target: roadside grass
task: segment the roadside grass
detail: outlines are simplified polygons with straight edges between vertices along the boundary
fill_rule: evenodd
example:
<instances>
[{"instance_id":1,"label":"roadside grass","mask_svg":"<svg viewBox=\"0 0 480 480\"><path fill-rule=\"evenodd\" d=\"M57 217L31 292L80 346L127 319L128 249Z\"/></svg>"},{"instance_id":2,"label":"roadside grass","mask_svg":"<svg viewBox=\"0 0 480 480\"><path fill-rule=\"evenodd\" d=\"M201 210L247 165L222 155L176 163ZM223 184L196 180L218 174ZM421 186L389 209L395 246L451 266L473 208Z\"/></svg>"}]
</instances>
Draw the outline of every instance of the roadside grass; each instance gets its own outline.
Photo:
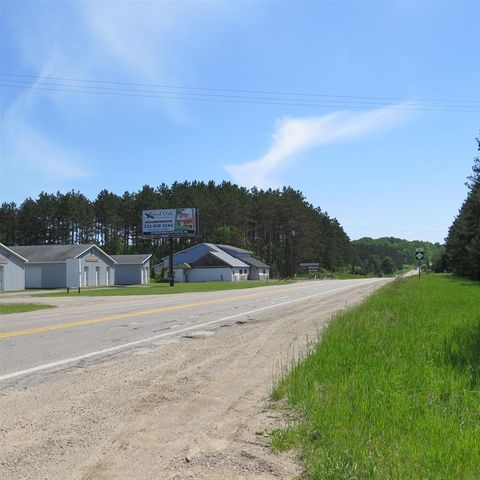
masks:
<instances>
[{"instance_id":1,"label":"roadside grass","mask_svg":"<svg viewBox=\"0 0 480 480\"><path fill-rule=\"evenodd\" d=\"M228 290L235 290L260 287L263 286L280 285L292 283L291 281L270 281L268 282L209 282L187 283L177 283L172 287L167 283L163 282L159 283L152 283L148 285L138 286L87 287L81 289L80 296L113 296L136 295L149 295L172 294L195 292L204 292ZM49 297L70 296L79 295L76 289L71 289L69 294L62 292L40 294L43 296Z\"/></svg>"},{"instance_id":2,"label":"roadside grass","mask_svg":"<svg viewBox=\"0 0 480 480\"><path fill-rule=\"evenodd\" d=\"M19 304L0 304L0 314L21 313L33 311L50 308L55 308L51 305L41 304L23 304L17 303Z\"/></svg>"},{"instance_id":3,"label":"roadside grass","mask_svg":"<svg viewBox=\"0 0 480 480\"><path fill-rule=\"evenodd\" d=\"M284 400L297 419L284 429L272 432L272 443L275 450L299 449L310 479L392 479L480 479L480 284L448 276L426 275L420 281L416 278L400 279L383 288L359 306L336 317L323 334L321 341L310 355L281 380L271 396L275 400Z\"/></svg>"}]
</instances>

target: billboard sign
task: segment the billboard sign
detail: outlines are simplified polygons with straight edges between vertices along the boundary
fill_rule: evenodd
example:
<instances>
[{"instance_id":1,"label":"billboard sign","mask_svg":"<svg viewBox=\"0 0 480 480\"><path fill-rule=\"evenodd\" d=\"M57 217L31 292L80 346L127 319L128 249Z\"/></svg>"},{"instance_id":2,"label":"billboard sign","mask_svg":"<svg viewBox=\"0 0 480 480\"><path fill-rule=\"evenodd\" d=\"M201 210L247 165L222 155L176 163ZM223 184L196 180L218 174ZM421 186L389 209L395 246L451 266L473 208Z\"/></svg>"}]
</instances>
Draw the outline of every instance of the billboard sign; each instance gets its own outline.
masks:
<instances>
[{"instance_id":1,"label":"billboard sign","mask_svg":"<svg viewBox=\"0 0 480 480\"><path fill-rule=\"evenodd\" d=\"M198 212L196 208L178 208L176 209L146 210L142 211L142 227L144 236L158 237L165 236L165 237L172 236L194 236L197 234Z\"/></svg>"}]
</instances>

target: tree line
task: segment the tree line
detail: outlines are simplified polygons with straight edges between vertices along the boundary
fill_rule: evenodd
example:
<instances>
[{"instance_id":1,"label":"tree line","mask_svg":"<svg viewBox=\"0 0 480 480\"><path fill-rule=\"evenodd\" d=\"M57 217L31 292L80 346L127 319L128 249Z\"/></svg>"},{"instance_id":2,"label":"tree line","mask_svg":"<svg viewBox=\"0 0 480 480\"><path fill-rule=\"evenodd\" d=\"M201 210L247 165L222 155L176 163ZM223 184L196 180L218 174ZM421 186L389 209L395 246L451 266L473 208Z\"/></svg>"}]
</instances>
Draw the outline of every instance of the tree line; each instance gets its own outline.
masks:
<instances>
[{"instance_id":1,"label":"tree line","mask_svg":"<svg viewBox=\"0 0 480 480\"><path fill-rule=\"evenodd\" d=\"M432 268L439 262L443 252L443 246L438 243L434 243L423 241L410 241L394 237L385 237L374 239L369 237L365 237L351 242L352 248L353 266L352 268L354 272L365 275L373 275L378 276L384 274L388 275L400 270L406 265L414 265L418 262L415 257L416 252L416 248L421 247L424 249L424 257L421 263Z\"/></svg>"},{"instance_id":2,"label":"tree line","mask_svg":"<svg viewBox=\"0 0 480 480\"><path fill-rule=\"evenodd\" d=\"M103 189L93 201L78 191L52 194L41 192L36 199L28 198L19 205L12 202L4 202L0 208L0 242L9 245L69 244L95 243L110 254L153 253L155 262L169 253L166 241L145 239L142 235L141 210L169 208L194 207L200 210L199 235L193 239L178 239L174 247L177 251L197 243L206 242L230 244L252 250L255 256L266 262L280 275L293 275L300 261L318 262L321 268L332 271L348 267L353 262L350 240L337 220L308 202L300 191L289 188L261 190L254 188L248 189L225 181L221 183L196 181L192 182L176 182L169 186L162 184L156 188L146 185L138 192L125 192L122 196Z\"/></svg>"},{"instance_id":3,"label":"tree line","mask_svg":"<svg viewBox=\"0 0 480 480\"><path fill-rule=\"evenodd\" d=\"M474 160L473 171L466 184L468 188L468 194L450 228L447 236L445 248L445 254L440 265L440 269L448 269L454 273L475 280L480 280L480 157L477 156ZM477 150L480 151L480 138L476 138Z\"/></svg>"}]
</instances>

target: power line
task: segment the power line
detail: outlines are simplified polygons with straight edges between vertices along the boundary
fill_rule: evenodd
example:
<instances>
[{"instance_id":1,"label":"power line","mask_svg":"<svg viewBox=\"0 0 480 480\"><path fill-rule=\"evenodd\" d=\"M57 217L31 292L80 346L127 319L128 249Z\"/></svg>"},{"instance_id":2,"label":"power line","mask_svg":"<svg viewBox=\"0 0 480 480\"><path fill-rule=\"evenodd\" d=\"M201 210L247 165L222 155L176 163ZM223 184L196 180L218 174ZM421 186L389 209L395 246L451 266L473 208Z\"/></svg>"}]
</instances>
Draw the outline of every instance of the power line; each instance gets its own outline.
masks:
<instances>
[{"instance_id":1,"label":"power line","mask_svg":"<svg viewBox=\"0 0 480 480\"><path fill-rule=\"evenodd\" d=\"M398 101L408 101L412 100L404 97L357 96L347 95L322 94L307 92L296 92L274 91L239 89L213 88L172 85L153 84L136 82L96 80L51 76L47 75L46 76L8 73L0 73L0 76L29 78L33 80L44 80L64 81L82 83L91 83L145 87L161 88L183 90L195 90L215 92L225 92L258 95L272 95L283 96L287 95L294 96L316 97L331 98L343 98L369 100ZM424 103L448 102L449 103L467 103L480 104L480 100L452 99L432 99L418 98L413 101Z\"/></svg>"},{"instance_id":2,"label":"power line","mask_svg":"<svg viewBox=\"0 0 480 480\"><path fill-rule=\"evenodd\" d=\"M145 84L136 84L125 82L112 82L89 80L69 79L56 77L56 81L35 80L0 79L0 86L11 88L34 89L60 92L147 98L174 99L192 101L249 104L294 106L301 107L321 107L354 108L359 109L385 107L394 110L417 111L460 112L479 112L480 105L463 105L426 103L426 100L411 100L401 99L407 103L394 105L385 102L394 98L392 97L366 97L317 95L319 98L293 98L285 97L286 93L261 93L257 91L254 95L238 94L246 90L206 89L194 87L178 87L156 86L157 90L153 90ZM140 85L144 88L130 88L107 86L120 84L127 85ZM208 90L212 92L233 92L231 93L203 93L188 91L192 89L201 90ZM364 101L368 98L384 99L382 102ZM81 82L99 83L102 85L86 85ZM179 91L165 90L169 88L183 89ZM52 80L54 77L43 77ZM294 93L288 95L303 95ZM12 76L14 74L0 74ZM277 95L271 97L265 95Z\"/></svg>"},{"instance_id":3,"label":"power line","mask_svg":"<svg viewBox=\"0 0 480 480\"><path fill-rule=\"evenodd\" d=\"M77 85L70 83L60 83L46 82L42 80L35 83L25 80L4 80L0 79L4 86L25 86L25 88L34 87L52 87L59 88L88 89L88 92L97 93L121 92L122 93L138 93L154 95L172 95L181 99L183 95L191 95L195 97L210 99L230 99L253 100L276 101L280 100L286 104L298 104L300 99L276 97L255 97L243 95L211 94L206 93L178 92L174 92L162 90L157 90L110 87L83 85ZM476 108L475 106L465 105L460 106L452 104L431 104L419 103L416 101L411 101L403 106L442 108L462 108L467 109ZM342 101L341 105L380 106L390 105L383 102L376 102L352 101ZM320 104L339 103L339 99L318 99L320 100L311 99L311 103Z\"/></svg>"},{"instance_id":4,"label":"power line","mask_svg":"<svg viewBox=\"0 0 480 480\"><path fill-rule=\"evenodd\" d=\"M302 103L269 102L263 101L246 101L210 98L203 98L182 96L157 95L116 93L111 91L103 92L76 90L71 90L63 88L51 88L35 86L35 89L42 90L60 92L88 94L104 95L130 97L171 99L199 101L244 104L269 105L278 105L302 107L328 107L343 108L364 109L370 107L379 106L365 104L364 106L341 103L336 104ZM409 111L444 112L480 112L480 110L470 109L450 109L423 108L396 106L390 106L385 104L384 106L390 110ZM31 87L16 85L1 85L5 87L26 89Z\"/></svg>"}]
</instances>

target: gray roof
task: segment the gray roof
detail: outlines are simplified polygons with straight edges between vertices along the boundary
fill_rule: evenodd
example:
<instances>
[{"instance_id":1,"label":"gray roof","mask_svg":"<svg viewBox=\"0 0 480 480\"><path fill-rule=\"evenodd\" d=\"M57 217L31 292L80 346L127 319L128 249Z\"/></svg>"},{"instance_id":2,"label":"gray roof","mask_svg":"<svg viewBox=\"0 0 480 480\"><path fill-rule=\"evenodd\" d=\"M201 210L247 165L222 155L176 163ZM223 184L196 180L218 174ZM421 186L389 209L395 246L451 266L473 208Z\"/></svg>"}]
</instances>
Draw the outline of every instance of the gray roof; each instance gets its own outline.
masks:
<instances>
[{"instance_id":1,"label":"gray roof","mask_svg":"<svg viewBox=\"0 0 480 480\"><path fill-rule=\"evenodd\" d=\"M251 266L258 268L270 268L270 266L251 256L244 256L246 257L241 257L242 261Z\"/></svg>"},{"instance_id":2,"label":"gray roof","mask_svg":"<svg viewBox=\"0 0 480 480\"><path fill-rule=\"evenodd\" d=\"M192 268L190 264L186 263L182 263L174 265L173 264L173 268L176 269L190 269Z\"/></svg>"},{"instance_id":3,"label":"gray roof","mask_svg":"<svg viewBox=\"0 0 480 480\"><path fill-rule=\"evenodd\" d=\"M253 252L252 251L233 246L229 245L219 244L215 244L215 246L225 251L227 251L227 253L246 254L250 254Z\"/></svg>"},{"instance_id":4,"label":"gray roof","mask_svg":"<svg viewBox=\"0 0 480 480\"><path fill-rule=\"evenodd\" d=\"M234 257L225 252L219 249L216 251L211 251L210 253L224 262L228 265L232 267L248 267L250 266L237 258Z\"/></svg>"},{"instance_id":5,"label":"gray roof","mask_svg":"<svg viewBox=\"0 0 480 480\"><path fill-rule=\"evenodd\" d=\"M10 247L8 247L0 243L0 250L3 249L10 253L11 253L16 257L24 261L24 262L28 262L28 259L24 257L20 254L16 252Z\"/></svg>"},{"instance_id":6,"label":"gray roof","mask_svg":"<svg viewBox=\"0 0 480 480\"><path fill-rule=\"evenodd\" d=\"M141 265L151 258L152 254L134 254L132 255L110 255L119 265Z\"/></svg>"},{"instance_id":7,"label":"gray roof","mask_svg":"<svg viewBox=\"0 0 480 480\"><path fill-rule=\"evenodd\" d=\"M201 243L188 248L180 252L174 253L174 264L183 263L193 263L208 254L211 254L227 265L231 267L249 268L249 266L240 259L228 253L213 243ZM167 256L162 259L163 265L168 265L169 256Z\"/></svg>"},{"instance_id":8,"label":"gray roof","mask_svg":"<svg viewBox=\"0 0 480 480\"><path fill-rule=\"evenodd\" d=\"M44 245L22 246L15 246L9 247L12 251L28 260L28 262L38 263L47 262L63 262L69 259L76 258L92 247L101 252L108 257L109 256L97 246L93 244L81 244L79 245Z\"/></svg>"}]
</instances>

